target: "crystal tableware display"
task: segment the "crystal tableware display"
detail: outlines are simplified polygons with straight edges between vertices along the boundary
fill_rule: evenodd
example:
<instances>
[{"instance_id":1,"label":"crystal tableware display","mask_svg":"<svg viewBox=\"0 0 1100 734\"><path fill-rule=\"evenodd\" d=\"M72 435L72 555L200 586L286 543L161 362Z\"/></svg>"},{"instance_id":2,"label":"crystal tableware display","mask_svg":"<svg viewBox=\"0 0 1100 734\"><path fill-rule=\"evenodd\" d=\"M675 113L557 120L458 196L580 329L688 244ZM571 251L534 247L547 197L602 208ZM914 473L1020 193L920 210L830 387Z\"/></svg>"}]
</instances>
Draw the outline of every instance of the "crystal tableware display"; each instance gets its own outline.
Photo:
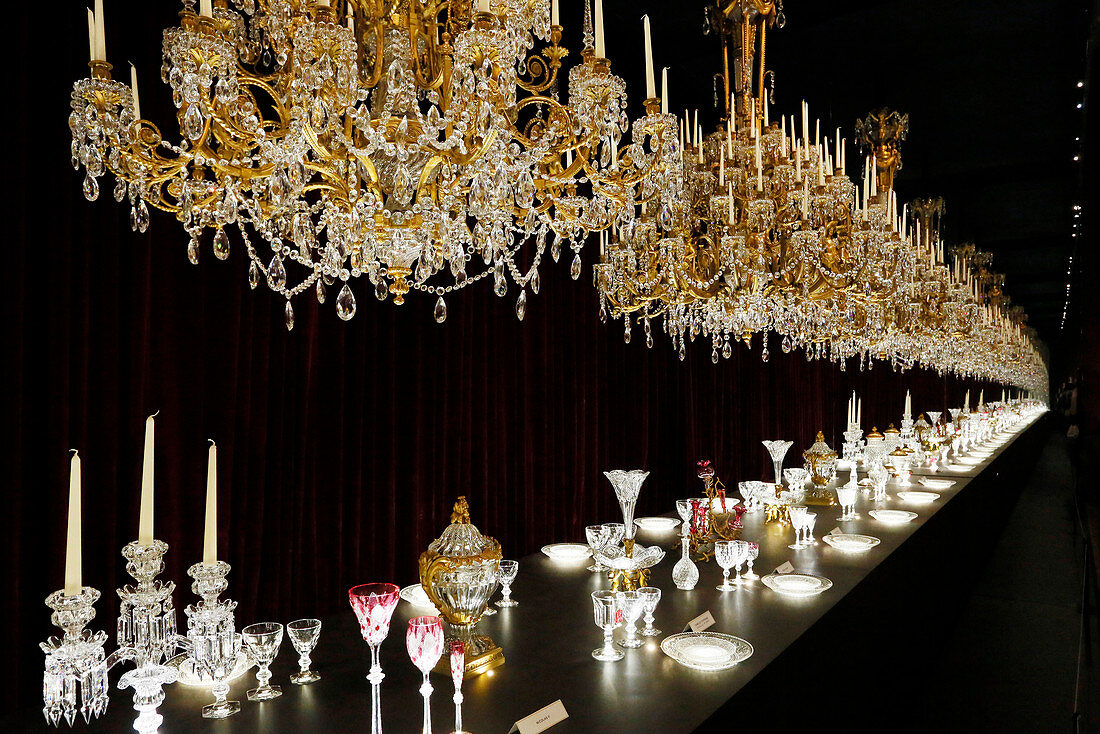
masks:
<instances>
[{"instance_id":1,"label":"crystal tableware display","mask_svg":"<svg viewBox=\"0 0 1100 734\"><path fill-rule=\"evenodd\" d=\"M635 648L640 647L645 643L638 637L636 626L638 621L644 613L644 600L639 591L630 590L616 591L618 605L622 612L622 623L625 633L625 638L621 645L626 648Z\"/></svg>"},{"instance_id":2,"label":"crystal tableware display","mask_svg":"<svg viewBox=\"0 0 1100 734\"><path fill-rule=\"evenodd\" d=\"M397 605L400 593L399 587L390 583L370 583L354 586L349 591L349 602L358 620L363 638L368 644L371 655L371 665L367 678L371 685L371 734L382 734L380 697L380 685L385 676L380 665L379 649L389 632L391 618Z\"/></svg>"},{"instance_id":3,"label":"crystal tableware display","mask_svg":"<svg viewBox=\"0 0 1100 734\"><path fill-rule=\"evenodd\" d=\"M454 687L453 702L455 706L455 728L452 734L469 734L463 730L462 719L462 705L464 698L462 692L462 685L465 668L465 647L463 642L459 640L452 640L449 646L449 657L452 681Z\"/></svg>"},{"instance_id":4,"label":"crystal tableware display","mask_svg":"<svg viewBox=\"0 0 1100 734\"><path fill-rule=\"evenodd\" d=\"M580 562L585 560L590 557L591 553L587 545L576 543L557 543L543 546L540 551L552 560L559 562Z\"/></svg>"},{"instance_id":5,"label":"crystal tableware display","mask_svg":"<svg viewBox=\"0 0 1100 734\"><path fill-rule=\"evenodd\" d=\"M686 591L693 590L699 581L699 572L695 563L691 560L689 546L691 537L685 532L681 537L681 557L673 567L672 576L674 583L678 589Z\"/></svg>"},{"instance_id":6,"label":"crystal tableware display","mask_svg":"<svg viewBox=\"0 0 1100 734\"><path fill-rule=\"evenodd\" d=\"M938 493L913 490L909 491L901 491L897 492L897 497L901 500L918 504L928 504L940 498Z\"/></svg>"},{"instance_id":7,"label":"crystal tableware display","mask_svg":"<svg viewBox=\"0 0 1100 734\"><path fill-rule=\"evenodd\" d=\"M258 665L256 677L259 687L247 691L247 698L252 701L260 701L273 699L282 695L281 686L270 684L271 673L270 666L276 657L284 635L283 624L268 622L246 625L241 632L242 641Z\"/></svg>"},{"instance_id":8,"label":"crystal tableware display","mask_svg":"<svg viewBox=\"0 0 1100 734\"><path fill-rule=\"evenodd\" d=\"M799 573L777 574L764 575L761 580L764 585L780 594L796 597L805 597L817 595L832 587L832 581L826 578L810 574Z\"/></svg>"},{"instance_id":9,"label":"crystal tableware display","mask_svg":"<svg viewBox=\"0 0 1100 734\"><path fill-rule=\"evenodd\" d=\"M661 648L664 653L680 664L690 668L707 671L715 671L729 668L750 657L754 651L752 645L743 639L728 634L707 631L703 632L685 632L669 636L661 641Z\"/></svg>"},{"instance_id":10,"label":"crystal tableware display","mask_svg":"<svg viewBox=\"0 0 1100 734\"><path fill-rule=\"evenodd\" d=\"M881 522L889 524L901 524L909 522L918 517L917 513L901 510L879 509L869 511L869 513L872 517Z\"/></svg>"},{"instance_id":11,"label":"crystal tableware display","mask_svg":"<svg viewBox=\"0 0 1100 734\"><path fill-rule=\"evenodd\" d=\"M847 552L864 552L869 550L880 543L879 539L872 536L857 534L834 533L822 536L823 541L835 549Z\"/></svg>"},{"instance_id":12,"label":"crystal tableware display","mask_svg":"<svg viewBox=\"0 0 1100 734\"><path fill-rule=\"evenodd\" d=\"M191 668L198 676L214 681L211 690L216 702L202 707L203 718L224 718L240 711L240 702L227 700L229 689L228 681L238 664L238 659L242 652L242 637L236 632L234 613L237 602L218 598L228 585L226 577L230 569L229 564L219 560L213 564L199 563L191 566L187 573L194 579L192 589L202 600L184 609L188 620L187 638L189 643Z\"/></svg>"},{"instance_id":13,"label":"crystal tableware display","mask_svg":"<svg viewBox=\"0 0 1100 734\"><path fill-rule=\"evenodd\" d=\"M465 643L466 677L477 675L504 663L504 652L489 636L475 632L475 626L485 612L491 595L498 583L498 566L502 557L500 544L494 539L481 533L470 521L469 508L465 497L459 497L451 514L450 523L419 558L420 579L425 591L449 627L447 641L458 639ZM438 672L446 674L449 669L446 664Z\"/></svg>"},{"instance_id":14,"label":"crystal tableware display","mask_svg":"<svg viewBox=\"0 0 1100 734\"><path fill-rule=\"evenodd\" d=\"M863 432L859 424L851 421L843 433L844 441L842 445L842 458L850 466L856 466L862 459L863 443Z\"/></svg>"},{"instance_id":15,"label":"crystal tableware display","mask_svg":"<svg viewBox=\"0 0 1100 734\"><path fill-rule=\"evenodd\" d=\"M764 440L762 443L766 449L772 461L774 470L774 483L777 485L782 485L782 466L784 457L793 444L793 441L775 440Z\"/></svg>"},{"instance_id":16,"label":"crystal tableware display","mask_svg":"<svg viewBox=\"0 0 1100 734\"><path fill-rule=\"evenodd\" d=\"M286 624L286 632L294 649L299 654L299 671L291 675L290 679L293 684L304 685L320 680L320 675L311 669L311 653L318 643L322 624L320 620L314 619L299 619Z\"/></svg>"},{"instance_id":17,"label":"crystal tableware display","mask_svg":"<svg viewBox=\"0 0 1100 734\"><path fill-rule=\"evenodd\" d=\"M519 603L511 598L511 585L517 575L519 567L518 561L512 560L501 560L498 567L498 578L502 587L502 599L496 602L497 606L504 608L517 606Z\"/></svg>"},{"instance_id":18,"label":"crystal tableware display","mask_svg":"<svg viewBox=\"0 0 1100 734\"><path fill-rule=\"evenodd\" d=\"M822 430L818 431L814 443L808 449L803 452L804 466L808 472L812 485L810 490L806 495L804 502L808 504L821 505L834 505L834 496L824 489L836 477L837 454L826 444Z\"/></svg>"},{"instance_id":19,"label":"crystal tableware display","mask_svg":"<svg viewBox=\"0 0 1100 734\"><path fill-rule=\"evenodd\" d=\"M757 495L759 489L765 482L755 481L742 481L738 483L738 491L743 500L743 504L749 513L753 513L759 510L761 506L761 502Z\"/></svg>"},{"instance_id":20,"label":"crystal tableware display","mask_svg":"<svg viewBox=\"0 0 1100 734\"><path fill-rule=\"evenodd\" d=\"M755 504L764 509L764 520L766 524L775 523L782 525L790 525L789 506L803 503L806 491L800 488L783 489L783 485L760 481L749 481L744 483L746 491L752 492Z\"/></svg>"},{"instance_id":21,"label":"crystal tableware display","mask_svg":"<svg viewBox=\"0 0 1100 734\"><path fill-rule=\"evenodd\" d=\"M616 563L603 562L612 569L609 573L613 590L634 590L648 584L649 568L655 562L647 564L640 559L636 562L635 543L636 527L634 521L634 511L641 487L650 472L643 470L611 470L604 473L614 490L624 517L623 553Z\"/></svg>"},{"instance_id":22,"label":"crystal tableware display","mask_svg":"<svg viewBox=\"0 0 1100 734\"><path fill-rule=\"evenodd\" d=\"M420 616L409 620L406 637L407 651L412 662L422 674L423 678L419 691L423 698L423 721L421 734L432 734L430 700L433 689L428 675L441 659L445 638L440 617L432 616ZM453 675L451 659L445 659L447 672Z\"/></svg>"},{"instance_id":23,"label":"crystal tableware display","mask_svg":"<svg viewBox=\"0 0 1100 734\"><path fill-rule=\"evenodd\" d=\"M754 572L753 567L754 562L759 556L760 547L758 543L747 540L747 551L746 562L747 570L743 577L747 581L753 581L759 578L759 575Z\"/></svg>"},{"instance_id":24,"label":"crystal tableware display","mask_svg":"<svg viewBox=\"0 0 1100 734\"><path fill-rule=\"evenodd\" d=\"M841 514L838 518L839 521L849 521L859 519L859 515L855 513L854 508L859 487L848 484L837 486L836 490L837 498L842 510Z\"/></svg>"},{"instance_id":25,"label":"crystal tableware display","mask_svg":"<svg viewBox=\"0 0 1100 734\"><path fill-rule=\"evenodd\" d=\"M661 634L661 630L654 628L654 614L662 595L661 589L656 587L642 587L638 592L642 600L644 611L644 627L640 634L644 636L656 636Z\"/></svg>"},{"instance_id":26,"label":"crystal tableware display","mask_svg":"<svg viewBox=\"0 0 1100 734\"><path fill-rule=\"evenodd\" d=\"M616 592L604 590L600 590L591 593L595 624L603 631L604 639L603 646L593 651L592 655L595 659L606 662L621 660L624 656L623 650L614 643L613 636L614 629L621 623L621 610Z\"/></svg>"}]
</instances>

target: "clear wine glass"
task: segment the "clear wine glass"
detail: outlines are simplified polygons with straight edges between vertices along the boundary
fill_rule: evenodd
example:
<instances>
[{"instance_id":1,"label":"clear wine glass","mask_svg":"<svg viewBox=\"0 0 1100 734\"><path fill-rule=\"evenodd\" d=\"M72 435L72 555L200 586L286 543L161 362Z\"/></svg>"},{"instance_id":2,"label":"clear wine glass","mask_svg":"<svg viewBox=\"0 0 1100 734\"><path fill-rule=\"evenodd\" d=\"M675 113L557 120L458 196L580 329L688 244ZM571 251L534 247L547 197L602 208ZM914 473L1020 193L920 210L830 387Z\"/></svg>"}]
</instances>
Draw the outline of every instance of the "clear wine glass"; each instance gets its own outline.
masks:
<instances>
[{"instance_id":1,"label":"clear wine glass","mask_svg":"<svg viewBox=\"0 0 1100 734\"><path fill-rule=\"evenodd\" d=\"M486 601L486 606L481 616L491 616L497 614L497 610L493 608L491 600L496 593L500 586L499 572L492 577L492 587Z\"/></svg>"},{"instance_id":2,"label":"clear wine glass","mask_svg":"<svg viewBox=\"0 0 1100 734\"><path fill-rule=\"evenodd\" d=\"M723 570L723 583L715 588L720 591L725 592L733 591L737 588L729 582L729 573L731 568L735 565L736 559L736 551L733 541L717 541L714 545L714 552L715 558L718 564Z\"/></svg>"},{"instance_id":3,"label":"clear wine glass","mask_svg":"<svg viewBox=\"0 0 1100 734\"><path fill-rule=\"evenodd\" d=\"M314 619L300 619L289 623L286 628L293 647L299 655L299 671L291 676L291 682L300 685L308 684L320 680L320 675L311 669L311 653L318 642L322 624L320 620Z\"/></svg>"},{"instance_id":4,"label":"clear wine glass","mask_svg":"<svg viewBox=\"0 0 1100 734\"><path fill-rule=\"evenodd\" d=\"M517 606L519 603L511 598L511 585L517 575L519 566L518 561L512 560L500 560L498 567L498 578L502 586L502 599L496 602L497 606L504 608Z\"/></svg>"},{"instance_id":5,"label":"clear wine glass","mask_svg":"<svg viewBox=\"0 0 1100 734\"><path fill-rule=\"evenodd\" d=\"M450 658L452 679L454 687L453 701L455 705L455 731L451 734L463 734L461 706L463 702L462 685L465 669L465 643L460 640L453 640L450 644Z\"/></svg>"},{"instance_id":6,"label":"clear wine glass","mask_svg":"<svg viewBox=\"0 0 1100 734\"><path fill-rule=\"evenodd\" d=\"M752 581L760 578L753 570L754 561L758 558L760 547L758 543L749 541L748 543L746 563L747 561L747 571L743 577L746 581Z\"/></svg>"},{"instance_id":7,"label":"clear wine glass","mask_svg":"<svg viewBox=\"0 0 1100 734\"><path fill-rule=\"evenodd\" d=\"M783 475L787 482L788 486L791 490L803 490L810 475L806 469L799 467L783 469Z\"/></svg>"},{"instance_id":8,"label":"clear wine glass","mask_svg":"<svg viewBox=\"0 0 1100 734\"><path fill-rule=\"evenodd\" d=\"M643 642L636 634L636 624L644 611L644 606L642 598L638 591L628 590L618 592L618 603L622 611L623 617L622 623L626 634L622 646L628 648L636 648L642 646Z\"/></svg>"},{"instance_id":9,"label":"clear wine glass","mask_svg":"<svg viewBox=\"0 0 1100 734\"><path fill-rule=\"evenodd\" d=\"M838 501L842 509L842 513L837 520L844 521L854 520L860 517L854 513L854 506L858 490L857 486L847 484L838 486L836 490Z\"/></svg>"},{"instance_id":10,"label":"clear wine glass","mask_svg":"<svg viewBox=\"0 0 1100 734\"><path fill-rule=\"evenodd\" d=\"M613 642L613 631L621 623L622 611L618 605L615 593L607 590L600 590L591 593L593 604L595 624L603 630L604 636L604 645L591 653L594 658L601 661L616 661L622 659L625 654L621 648Z\"/></svg>"},{"instance_id":11,"label":"clear wine glass","mask_svg":"<svg viewBox=\"0 0 1100 734\"><path fill-rule=\"evenodd\" d=\"M256 676L259 686L246 692L250 701L260 701L273 699L282 695L281 686L269 684L271 676L270 666L277 654L282 641L284 630L282 623L264 622L247 626L241 631L244 644L257 663L258 667Z\"/></svg>"},{"instance_id":12,"label":"clear wine glass","mask_svg":"<svg viewBox=\"0 0 1100 734\"><path fill-rule=\"evenodd\" d=\"M621 544L625 536L625 525L622 523L605 523L604 527L607 533L607 541L605 545L605 553Z\"/></svg>"},{"instance_id":13,"label":"clear wine glass","mask_svg":"<svg viewBox=\"0 0 1100 734\"><path fill-rule=\"evenodd\" d=\"M601 572L607 569L596 557L597 553L602 551L605 543L605 533L603 525L598 524L585 527L586 539L592 555L593 563L586 569L593 572Z\"/></svg>"},{"instance_id":14,"label":"clear wine glass","mask_svg":"<svg viewBox=\"0 0 1100 734\"><path fill-rule=\"evenodd\" d=\"M384 677L379 660L379 647L388 634L392 615L398 603L400 590L398 586L388 583L369 583L356 586L349 590L349 601L360 624L362 636L369 646L371 655L371 666L367 678L371 684L372 706L371 734L381 734L380 684Z\"/></svg>"},{"instance_id":15,"label":"clear wine glass","mask_svg":"<svg viewBox=\"0 0 1100 734\"><path fill-rule=\"evenodd\" d=\"M654 620L654 612L661 598L662 593L660 588L647 586L639 589L638 592L642 599L644 610L644 617L645 625L641 633L644 637L661 635L661 631L655 628L653 624Z\"/></svg>"},{"instance_id":16,"label":"clear wine glass","mask_svg":"<svg viewBox=\"0 0 1100 734\"><path fill-rule=\"evenodd\" d=\"M748 542L743 540L733 540L734 565L737 573L734 582L735 586L740 586L744 583L741 574L741 567L748 558Z\"/></svg>"},{"instance_id":17,"label":"clear wine glass","mask_svg":"<svg viewBox=\"0 0 1100 734\"><path fill-rule=\"evenodd\" d=\"M406 638L407 651L413 663L421 672L424 677L419 691L423 697L423 715L422 734L432 734L431 724L430 697L433 690L429 680L429 674L442 655L444 636L441 619L435 616L420 616L409 620Z\"/></svg>"},{"instance_id":18,"label":"clear wine glass","mask_svg":"<svg viewBox=\"0 0 1100 734\"><path fill-rule=\"evenodd\" d=\"M788 508L788 512L792 526L796 533L796 539L794 543L788 546L788 548L798 550L805 547L802 538L804 519L807 512L807 507L803 505L793 505Z\"/></svg>"},{"instance_id":19,"label":"clear wine glass","mask_svg":"<svg viewBox=\"0 0 1100 734\"><path fill-rule=\"evenodd\" d=\"M812 512L807 512L804 516L803 525L805 538L804 539L804 543L809 546L817 545L817 541L814 537L813 533L818 515Z\"/></svg>"}]
</instances>

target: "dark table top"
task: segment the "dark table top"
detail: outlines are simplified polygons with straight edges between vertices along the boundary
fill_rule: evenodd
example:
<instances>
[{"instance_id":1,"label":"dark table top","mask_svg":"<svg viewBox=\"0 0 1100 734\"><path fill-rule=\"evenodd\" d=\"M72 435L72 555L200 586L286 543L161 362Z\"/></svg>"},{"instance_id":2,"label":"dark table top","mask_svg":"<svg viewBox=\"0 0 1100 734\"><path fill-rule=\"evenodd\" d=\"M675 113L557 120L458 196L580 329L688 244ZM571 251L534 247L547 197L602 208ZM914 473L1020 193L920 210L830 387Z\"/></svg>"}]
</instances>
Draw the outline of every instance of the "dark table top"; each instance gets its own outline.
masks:
<instances>
[{"instance_id":1,"label":"dark table top","mask_svg":"<svg viewBox=\"0 0 1100 734\"><path fill-rule=\"evenodd\" d=\"M912 505L898 499L893 481L888 488L891 497L877 507L913 510L919 516L909 524L889 525L874 520L866 512L875 507L863 496L856 504L861 520L838 523L839 507L818 507L817 538L836 528L880 537L882 543L864 554L841 553L822 542L803 550L789 550L793 530L763 523L762 512L744 516L743 538L761 543L755 570L762 575L789 560L797 571L826 576L834 586L819 596L803 599L781 596L757 582L729 594L716 591L722 571L713 561L699 564L700 582L692 592L677 591L670 577L679 554L677 530L659 537L639 531L638 542L673 548L653 570L651 583L664 591L654 618L665 635L681 631L689 620L709 609L717 620L712 630L737 635L754 645L754 655L731 669L707 673L683 667L660 651L660 635L613 664L595 661L590 652L602 643L602 632L594 625L590 592L609 586L606 576L586 571L586 563L560 564L539 553L522 558L512 595L520 604L483 619L478 628L503 647L506 663L490 673L465 681L464 728L475 734L504 734L517 720L560 698L570 715L553 732L691 732L724 705L936 514L973 481L969 472L943 472L957 483L931 505ZM163 734L182 732L254 732L308 734L315 732L368 731L370 714L369 653L350 607L347 612L325 620L313 665L323 679L305 687L288 682L298 658L286 639L272 670L285 695L264 703L247 702L245 691L255 685L254 670L233 683L231 697L242 702L240 714L218 722L200 718L200 707L213 699L207 690L174 684L160 708ZM426 612L402 601L395 612L389 637L381 646L383 727L390 732L417 732L421 721L420 675L406 655L404 638L407 619ZM115 690L107 713L87 730L95 732L130 732L134 716L128 693ZM431 675L434 731L447 732L453 729L452 685L448 676ZM1023 432L1022 428L978 468L994 461Z\"/></svg>"}]
</instances>

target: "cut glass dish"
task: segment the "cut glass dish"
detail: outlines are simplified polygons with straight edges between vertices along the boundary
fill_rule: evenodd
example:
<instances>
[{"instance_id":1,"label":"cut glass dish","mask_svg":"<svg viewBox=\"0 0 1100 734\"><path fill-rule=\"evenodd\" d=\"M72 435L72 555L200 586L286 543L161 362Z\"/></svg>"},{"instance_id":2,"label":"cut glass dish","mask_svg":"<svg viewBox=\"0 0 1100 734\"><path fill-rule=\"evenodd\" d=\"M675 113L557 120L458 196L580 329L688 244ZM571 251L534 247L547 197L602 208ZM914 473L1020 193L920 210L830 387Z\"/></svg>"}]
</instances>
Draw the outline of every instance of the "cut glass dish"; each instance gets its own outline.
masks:
<instances>
[{"instance_id":1,"label":"cut glass dish","mask_svg":"<svg viewBox=\"0 0 1100 734\"><path fill-rule=\"evenodd\" d=\"M917 513L901 510L872 510L868 513L876 519L882 522L890 524L900 524L909 522L917 517Z\"/></svg>"},{"instance_id":2,"label":"cut glass dish","mask_svg":"<svg viewBox=\"0 0 1100 734\"><path fill-rule=\"evenodd\" d=\"M923 477L918 480L920 484L930 489L947 489L953 486L956 482L953 480L926 478Z\"/></svg>"},{"instance_id":3,"label":"cut glass dish","mask_svg":"<svg viewBox=\"0 0 1100 734\"><path fill-rule=\"evenodd\" d=\"M762 577L761 581L769 588L778 593L790 596L805 597L817 595L832 587L832 581L826 578L809 574L796 573L780 574L773 573Z\"/></svg>"},{"instance_id":4,"label":"cut glass dish","mask_svg":"<svg viewBox=\"0 0 1100 734\"><path fill-rule=\"evenodd\" d=\"M847 534L841 533L822 536L823 541L832 547L845 552L864 552L869 550L880 543L880 539L872 536L857 534Z\"/></svg>"},{"instance_id":5,"label":"cut glass dish","mask_svg":"<svg viewBox=\"0 0 1100 734\"><path fill-rule=\"evenodd\" d=\"M647 517L635 519L635 522L638 528L651 532L669 532L673 530L678 526L680 521L674 518L664 517Z\"/></svg>"},{"instance_id":6,"label":"cut glass dish","mask_svg":"<svg viewBox=\"0 0 1100 734\"><path fill-rule=\"evenodd\" d=\"M574 543L558 543L544 546L540 549L544 554L553 560L558 561L580 561L586 559L591 555L591 551L586 545Z\"/></svg>"},{"instance_id":7,"label":"cut glass dish","mask_svg":"<svg viewBox=\"0 0 1100 734\"><path fill-rule=\"evenodd\" d=\"M662 651L681 665L698 670L715 671L729 668L750 657L754 651L752 645L745 640L731 635L713 632L687 632L669 636L660 643Z\"/></svg>"},{"instance_id":8,"label":"cut glass dish","mask_svg":"<svg viewBox=\"0 0 1100 734\"><path fill-rule=\"evenodd\" d=\"M913 490L914 491L900 491L896 493L897 497L905 501L921 504L927 504L939 499L940 495L934 492L930 492Z\"/></svg>"}]
</instances>

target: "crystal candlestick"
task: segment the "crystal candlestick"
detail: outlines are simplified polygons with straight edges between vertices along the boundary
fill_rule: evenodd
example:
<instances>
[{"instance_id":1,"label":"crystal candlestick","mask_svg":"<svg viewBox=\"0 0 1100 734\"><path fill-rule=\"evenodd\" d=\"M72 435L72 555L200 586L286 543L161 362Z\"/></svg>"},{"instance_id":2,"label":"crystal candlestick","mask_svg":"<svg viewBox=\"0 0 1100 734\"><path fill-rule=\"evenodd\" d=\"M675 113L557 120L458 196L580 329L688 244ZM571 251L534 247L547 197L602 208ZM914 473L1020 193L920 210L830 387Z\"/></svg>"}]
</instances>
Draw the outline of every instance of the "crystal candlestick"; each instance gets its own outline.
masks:
<instances>
[{"instance_id":1,"label":"crystal candlestick","mask_svg":"<svg viewBox=\"0 0 1100 734\"><path fill-rule=\"evenodd\" d=\"M773 462L774 474L775 478L774 483L777 485L782 485L782 466L785 455L793 444L793 441L775 440L766 440L761 442L768 452Z\"/></svg>"},{"instance_id":2,"label":"crystal candlestick","mask_svg":"<svg viewBox=\"0 0 1100 734\"><path fill-rule=\"evenodd\" d=\"M381 734L382 730L380 702L380 684L384 677L379 660L379 647L388 634L391 618L399 599L400 587L389 583L370 583L356 586L349 590L349 601L359 621L363 638L368 644L371 654L371 667L367 677L371 684L372 709L371 724L371 734Z\"/></svg>"},{"instance_id":3,"label":"crystal candlestick","mask_svg":"<svg viewBox=\"0 0 1100 734\"><path fill-rule=\"evenodd\" d=\"M460 640L455 640L450 643L450 654L451 672L454 689L453 701L455 705L455 729L453 734L465 734L462 724L462 709L463 695L461 691L465 665L465 643Z\"/></svg>"},{"instance_id":4,"label":"crystal candlestick","mask_svg":"<svg viewBox=\"0 0 1100 734\"><path fill-rule=\"evenodd\" d=\"M78 595L68 596L59 589L46 598L46 605L52 609L51 622L63 631L62 637L53 636L39 645L46 656L43 683L43 713L49 723L57 725L62 718L71 726L79 712L87 722L105 712L108 702L107 662L104 647L107 636L103 631L92 632L84 628L95 616L94 603L100 598L100 591L90 587L83 587Z\"/></svg>"},{"instance_id":5,"label":"crystal candlestick","mask_svg":"<svg viewBox=\"0 0 1100 734\"><path fill-rule=\"evenodd\" d=\"M429 673L441 657L444 640L441 618L433 616L421 616L409 620L406 638L407 650L411 660L424 676L420 690L423 700L423 721L421 734L432 734L431 723L430 698L433 688L429 681Z\"/></svg>"},{"instance_id":6,"label":"crystal candlestick","mask_svg":"<svg viewBox=\"0 0 1100 734\"><path fill-rule=\"evenodd\" d=\"M187 638L190 646L190 657L194 672L201 677L206 677L214 681L211 691L216 701L201 708L203 718L224 718L240 712L240 702L227 700L229 690L228 679L236 666L243 642L236 631L234 613L236 602L217 598L228 586L226 578L230 568L229 564L218 561L212 564L198 563L188 568L188 574L193 578L192 591L202 599L184 609L188 620Z\"/></svg>"}]
</instances>

